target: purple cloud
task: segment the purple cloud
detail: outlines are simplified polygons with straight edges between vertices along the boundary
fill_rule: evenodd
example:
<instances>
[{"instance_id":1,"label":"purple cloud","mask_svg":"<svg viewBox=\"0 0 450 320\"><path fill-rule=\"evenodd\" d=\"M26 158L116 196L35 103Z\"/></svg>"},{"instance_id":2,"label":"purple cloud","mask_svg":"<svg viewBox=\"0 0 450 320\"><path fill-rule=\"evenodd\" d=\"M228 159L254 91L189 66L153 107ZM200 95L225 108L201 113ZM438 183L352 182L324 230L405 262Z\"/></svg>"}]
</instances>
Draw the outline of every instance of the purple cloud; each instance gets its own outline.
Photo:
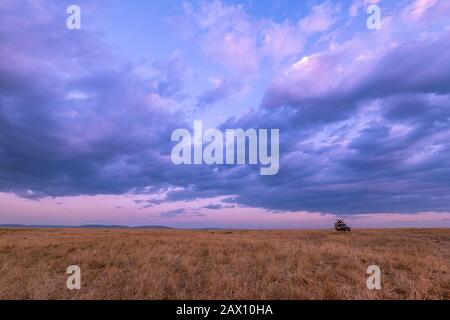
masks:
<instances>
[{"instance_id":1,"label":"purple cloud","mask_svg":"<svg viewBox=\"0 0 450 320\"><path fill-rule=\"evenodd\" d=\"M298 58L298 62L277 69L260 106L238 117L231 117L221 123L218 128L279 128L281 133L281 161L279 175L263 178L256 167L232 166L203 167L175 166L170 161L172 129L192 126L182 110L172 111L171 103L187 103L185 68L182 56L177 54L162 61L138 64L116 57L95 30L70 31L60 27L61 22L51 10L65 11L63 2L46 6L44 13L36 1L30 8L7 1L0 4L0 54L0 190L31 199L62 196L136 193L162 197L137 201L143 207L168 202L224 197L226 203L277 211L304 211L352 214L356 213L450 211L450 153L448 142L450 135L450 33L434 10L447 8L444 2L428 3L418 16L437 17L427 21L417 18L412 26L404 27L405 19L393 22L390 16L384 22L384 33L356 34ZM240 75L257 74L262 60L268 57L283 65L302 52L306 39L302 34L297 43L292 41L296 30L304 23L310 33L327 31L337 21L338 10L327 2L316 7L311 15L297 23L287 20L283 23L251 18L240 5L229 6L214 1L199 8L185 7L186 14L195 21L201 48L207 56ZM225 73L215 87L200 94L191 107L211 107L233 94L236 89ZM162 212L163 217L199 216L199 212L182 208ZM208 205L208 210L223 209L228 205Z\"/></svg>"}]
</instances>

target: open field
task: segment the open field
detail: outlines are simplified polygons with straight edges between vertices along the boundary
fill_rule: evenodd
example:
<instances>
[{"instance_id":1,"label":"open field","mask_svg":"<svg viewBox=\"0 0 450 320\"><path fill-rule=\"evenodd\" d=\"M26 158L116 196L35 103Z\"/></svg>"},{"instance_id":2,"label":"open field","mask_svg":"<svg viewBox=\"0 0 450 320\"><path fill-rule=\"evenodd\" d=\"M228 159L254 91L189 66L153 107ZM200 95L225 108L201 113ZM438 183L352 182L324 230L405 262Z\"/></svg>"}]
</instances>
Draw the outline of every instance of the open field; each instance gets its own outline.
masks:
<instances>
[{"instance_id":1,"label":"open field","mask_svg":"<svg viewBox=\"0 0 450 320\"><path fill-rule=\"evenodd\" d=\"M243 231L127 230L82 229L0 229L0 299L7 299L450 299L450 229L413 229L359 230L344 234L338 234L334 231ZM366 288L366 268L371 264L379 265L382 272L382 289L371 291ZM82 289L70 291L66 287L66 270L69 265L80 265Z\"/></svg>"}]
</instances>

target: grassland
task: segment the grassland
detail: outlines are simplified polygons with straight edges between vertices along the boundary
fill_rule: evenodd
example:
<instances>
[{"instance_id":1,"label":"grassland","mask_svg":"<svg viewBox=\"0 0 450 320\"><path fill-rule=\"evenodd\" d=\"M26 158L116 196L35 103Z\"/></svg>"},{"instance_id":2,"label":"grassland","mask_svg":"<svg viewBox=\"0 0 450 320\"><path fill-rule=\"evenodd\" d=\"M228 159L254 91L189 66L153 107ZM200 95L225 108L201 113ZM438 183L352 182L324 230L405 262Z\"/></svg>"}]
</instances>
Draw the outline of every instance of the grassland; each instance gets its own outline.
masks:
<instances>
[{"instance_id":1,"label":"grassland","mask_svg":"<svg viewBox=\"0 0 450 320\"><path fill-rule=\"evenodd\" d=\"M334 231L231 231L138 230L69 229L0 229L0 299L7 299L450 299L450 229L357 230L351 233L339 234ZM366 268L373 264L380 265L382 273L382 289L373 291L366 289ZM66 287L67 267L74 264L81 267L82 290L69 291Z\"/></svg>"}]
</instances>

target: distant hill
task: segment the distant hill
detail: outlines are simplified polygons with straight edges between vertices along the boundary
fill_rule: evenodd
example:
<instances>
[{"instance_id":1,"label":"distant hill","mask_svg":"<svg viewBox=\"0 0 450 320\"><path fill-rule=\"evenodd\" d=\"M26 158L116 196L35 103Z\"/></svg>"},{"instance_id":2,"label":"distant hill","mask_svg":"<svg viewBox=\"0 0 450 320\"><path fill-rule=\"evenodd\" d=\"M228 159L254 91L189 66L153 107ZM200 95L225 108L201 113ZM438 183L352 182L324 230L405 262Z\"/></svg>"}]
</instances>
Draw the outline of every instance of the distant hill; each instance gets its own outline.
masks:
<instances>
[{"instance_id":1,"label":"distant hill","mask_svg":"<svg viewBox=\"0 0 450 320\"><path fill-rule=\"evenodd\" d=\"M15 224L0 224L0 228L73 228L96 229L174 229L166 226L142 226L132 227L120 225L103 225L99 224L85 225L76 226L60 225L35 225Z\"/></svg>"},{"instance_id":2,"label":"distant hill","mask_svg":"<svg viewBox=\"0 0 450 320\"><path fill-rule=\"evenodd\" d=\"M93 224L91 225L83 225L73 227L75 228L85 228L94 229L98 228L115 229L126 229L130 228L128 226L118 225L107 225Z\"/></svg>"},{"instance_id":3,"label":"distant hill","mask_svg":"<svg viewBox=\"0 0 450 320\"><path fill-rule=\"evenodd\" d=\"M138 227L133 227L133 229L175 229L175 228L164 226L136 226Z\"/></svg>"}]
</instances>

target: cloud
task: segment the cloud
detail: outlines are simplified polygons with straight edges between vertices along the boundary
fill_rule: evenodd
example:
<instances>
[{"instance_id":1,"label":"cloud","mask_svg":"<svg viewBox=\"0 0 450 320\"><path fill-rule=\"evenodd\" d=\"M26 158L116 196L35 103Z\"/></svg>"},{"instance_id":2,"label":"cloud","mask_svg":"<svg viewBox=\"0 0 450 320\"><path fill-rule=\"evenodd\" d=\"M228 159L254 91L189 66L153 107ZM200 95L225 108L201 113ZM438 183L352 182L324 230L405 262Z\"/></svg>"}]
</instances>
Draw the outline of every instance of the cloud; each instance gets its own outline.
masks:
<instances>
[{"instance_id":1,"label":"cloud","mask_svg":"<svg viewBox=\"0 0 450 320\"><path fill-rule=\"evenodd\" d=\"M176 51L166 60L159 61L137 65L134 70L137 74L145 79L148 83L149 90L163 99L171 99L182 100L187 96L184 92L184 84L187 80L188 77L186 68L183 62L183 58L181 52Z\"/></svg>"},{"instance_id":2,"label":"cloud","mask_svg":"<svg viewBox=\"0 0 450 320\"><path fill-rule=\"evenodd\" d=\"M200 217L204 216L204 215L194 210L190 210L183 208L179 208L177 209L171 210L162 212L161 215L163 217L167 217L172 218L181 216L186 217Z\"/></svg>"},{"instance_id":3,"label":"cloud","mask_svg":"<svg viewBox=\"0 0 450 320\"><path fill-rule=\"evenodd\" d=\"M400 43L388 48L380 44L379 47L359 39L354 39L332 47L328 50L305 57L293 65L288 72L275 78L264 98L263 105L268 108L273 108L279 106L288 106L298 109L298 116L307 121L334 121L347 116L357 108L360 103L371 99L382 98L400 94L429 93L447 94L450 90L450 50L446 44L450 41L450 33L446 31L441 33L437 38ZM328 108L333 108L334 112L327 112Z\"/></svg>"},{"instance_id":4,"label":"cloud","mask_svg":"<svg viewBox=\"0 0 450 320\"><path fill-rule=\"evenodd\" d=\"M326 212L342 214L392 212L407 213L428 211L449 211L450 150L445 142L450 135L450 93L449 34L446 30L428 33L424 38L411 38L403 32L401 25L392 25L386 34L361 35L340 43L333 43L329 48L302 58L287 71L276 76L267 91L260 110L252 111L241 117L228 119L220 128L281 128L281 156L280 173L269 179L259 176L249 168L228 168L217 173L218 184L198 180L188 188L168 193L167 200L193 199L223 195L232 197L234 203L276 211L295 211ZM411 30L424 27L412 26Z\"/></svg>"},{"instance_id":5,"label":"cloud","mask_svg":"<svg viewBox=\"0 0 450 320\"><path fill-rule=\"evenodd\" d=\"M320 4L313 6L309 15L299 21L299 25L301 29L307 34L311 34L319 32L323 32L329 30L336 22L338 20L341 9L340 5L334 4L329 1L327 1Z\"/></svg>"},{"instance_id":6,"label":"cloud","mask_svg":"<svg viewBox=\"0 0 450 320\"><path fill-rule=\"evenodd\" d=\"M1 33L6 35L0 44L3 59L0 62L0 157L1 171L0 190L20 194L26 197L111 193L119 193L146 188L150 186L161 187L171 178L164 177L172 165L166 155L171 151L166 138L174 128L183 125L182 114L175 114L148 100L149 94L156 94L165 100L179 94L179 83L176 78L164 76L159 82L155 78L149 83L135 72L133 66L114 57L94 31L83 30L70 31L59 24L58 15L52 15L45 11L41 13L31 8L2 3L1 18L10 22L0 25ZM169 66L161 65L159 69L165 75L172 74ZM47 10L65 9L63 4L48 5ZM158 84L155 92L154 82Z\"/></svg>"},{"instance_id":7,"label":"cloud","mask_svg":"<svg viewBox=\"0 0 450 320\"><path fill-rule=\"evenodd\" d=\"M204 53L215 62L223 66L235 76L251 78L260 70L260 66L263 60L268 57L276 63L280 62L301 52L306 41L306 37L297 24L287 20L282 23L277 23L270 20L253 18L246 11L246 7L242 5L228 5L216 0L211 2L202 2L196 7L185 3L184 10L187 17L191 18L197 27L197 32L196 36ZM324 5L324 9L327 14L330 6Z\"/></svg>"},{"instance_id":8,"label":"cloud","mask_svg":"<svg viewBox=\"0 0 450 320\"><path fill-rule=\"evenodd\" d=\"M419 20L429 9L435 6L438 2L438 0L415 0L414 2L406 7L404 13L407 17L407 19L409 19L413 21Z\"/></svg>"},{"instance_id":9,"label":"cloud","mask_svg":"<svg viewBox=\"0 0 450 320\"><path fill-rule=\"evenodd\" d=\"M265 55L269 56L277 63L278 63L289 57L295 56L303 50L307 38L299 29L295 24L286 21L280 24L272 23L267 27L263 33L263 40L262 49Z\"/></svg>"},{"instance_id":10,"label":"cloud","mask_svg":"<svg viewBox=\"0 0 450 320\"><path fill-rule=\"evenodd\" d=\"M354 0L350 7L349 8L349 15L352 17L354 17L358 15L360 10L368 8L370 5L379 4L381 0Z\"/></svg>"},{"instance_id":11,"label":"cloud","mask_svg":"<svg viewBox=\"0 0 450 320\"><path fill-rule=\"evenodd\" d=\"M401 13L401 17L408 23L412 24L427 25L442 23L444 24L444 29L449 27L448 21L448 17L450 13L450 2L443 0L415 0L404 8L403 12Z\"/></svg>"},{"instance_id":12,"label":"cloud","mask_svg":"<svg viewBox=\"0 0 450 320\"><path fill-rule=\"evenodd\" d=\"M198 108L203 109L214 105L220 102L226 102L233 93L239 89L240 85L236 82L232 80L222 78L218 78L213 78L212 81L214 87L204 92L198 97L197 106Z\"/></svg>"},{"instance_id":13,"label":"cloud","mask_svg":"<svg viewBox=\"0 0 450 320\"><path fill-rule=\"evenodd\" d=\"M203 207L201 207L206 209L213 210L217 210L231 208L235 208L235 206L233 205L214 204L210 204Z\"/></svg>"},{"instance_id":14,"label":"cloud","mask_svg":"<svg viewBox=\"0 0 450 320\"><path fill-rule=\"evenodd\" d=\"M261 177L256 166L174 166L170 160L172 129L191 127L182 111L174 112L170 106L185 99L186 68L180 53L165 60L137 65L114 56L97 32L83 30L72 32L62 27L55 14L2 1L0 13L1 52L0 69L0 190L32 199L54 196L138 193L158 197L135 202L144 207L168 202L225 197L224 204L205 206L204 209L217 210L236 205L261 208L275 212L288 211L326 212L343 214L392 212L450 211L450 151L448 145L450 123L450 67L449 30L418 23L410 25L406 31L403 25L388 26L385 33L356 34L339 42L333 41L318 51L313 50L273 78L265 94L261 107L225 121L218 128L280 128L280 172L277 176ZM263 56L283 60L298 54L304 42L291 43L295 28L293 22L267 23L249 17L242 6L228 6L217 1L203 4L199 12L186 4L186 13L196 21L204 51L215 60L241 74L256 72ZM225 71L213 88L198 96L197 106L206 107L225 100L235 89ZM327 2L313 12L308 32L322 32L334 25L339 11ZM199 209L178 208L160 213L163 217L200 216ZM63 5L58 2L45 9L59 11Z\"/></svg>"},{"instance_id":15,"label":"cloud","mask_svg":"<svg viewBox=\"0 0 450 320\"><path fill-rule=\"evenodd\" d=\"M201 46L206 55L213 59L214 61L223 65L232 71L241 75L250 74L254 74L258 69L260 57L257 46L257 30L256 26L250 17L246 14L241 5L225 5L221 2L216 0L211 2L202 2L198 8L194 8L190 5L185 3L184 8L187 16L192 18L198 27Z\"/></svg>"}]
</instances>

